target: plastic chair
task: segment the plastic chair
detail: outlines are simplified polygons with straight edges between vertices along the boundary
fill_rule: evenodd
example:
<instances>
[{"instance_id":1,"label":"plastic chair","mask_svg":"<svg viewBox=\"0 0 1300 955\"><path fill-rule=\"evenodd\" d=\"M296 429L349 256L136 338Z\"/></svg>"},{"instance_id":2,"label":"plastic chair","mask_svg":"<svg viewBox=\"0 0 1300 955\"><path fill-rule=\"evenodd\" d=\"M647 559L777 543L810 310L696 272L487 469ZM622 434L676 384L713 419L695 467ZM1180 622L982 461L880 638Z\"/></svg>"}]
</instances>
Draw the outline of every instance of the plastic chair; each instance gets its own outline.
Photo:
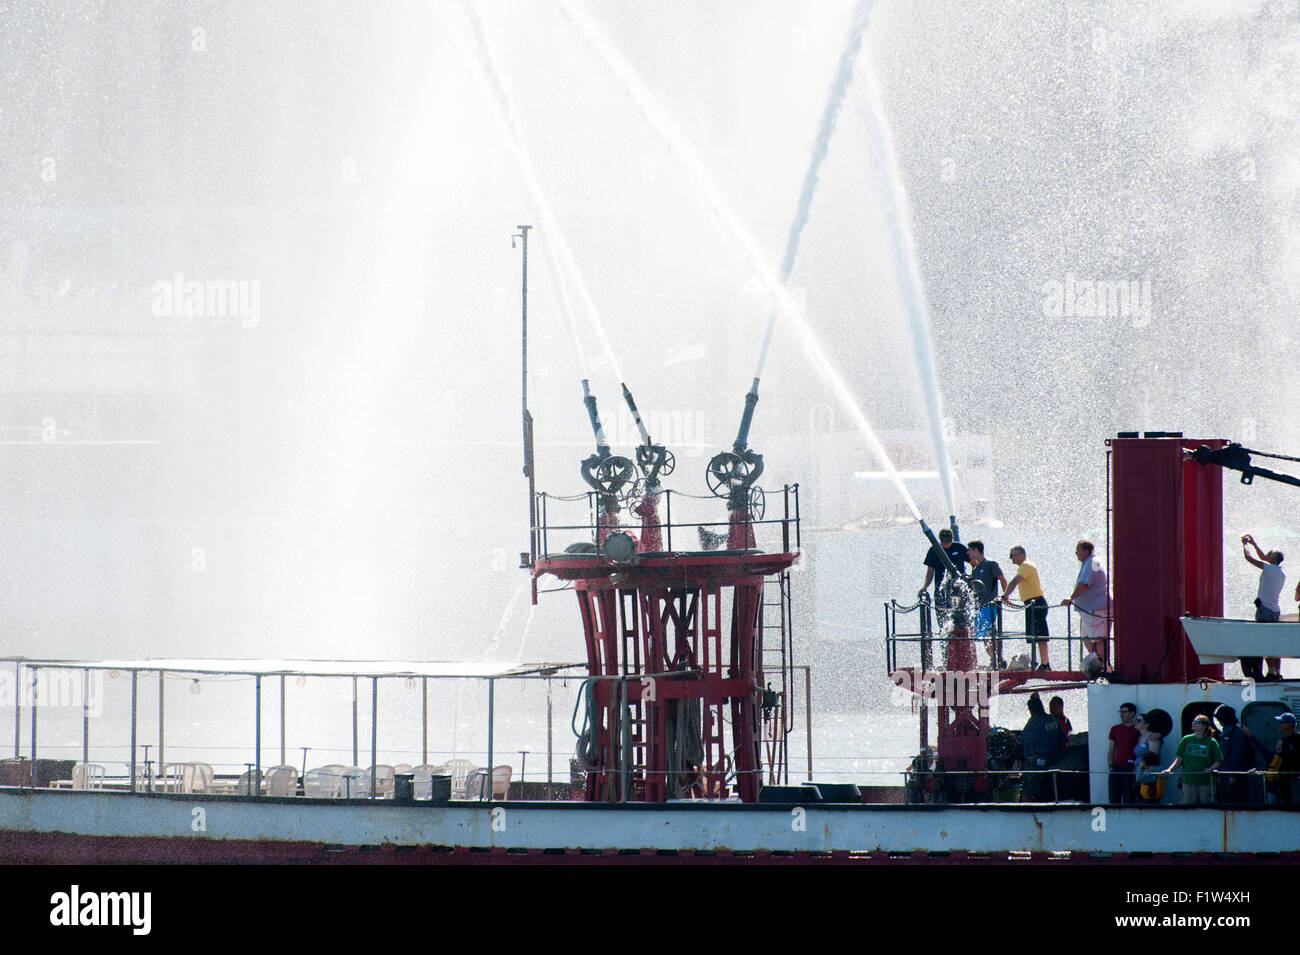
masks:
<instances>
[{"instance_id":1,"label":"plastic chair","mask_svg":"<svg viewBox=\"0 0 1300 955\"><path fill-rule=\"evenodd\" d=\"M410 771L414 778L413 780L414 800L428 800L432 798L432 774L425 768L414 768Z\"/></svg>"},{"instance_id":2,"label":"plastic chair","mask_svg":"<svg viewBox=\"0 0 1300 955\"><path fill-rule=\"evenodd\" d=\"M206 792L210 791L214 773L212 766L205 763L193 762L180 765L178 792L187 793Z\"/></svg>"},{"instance_id":3,"label":"plastic chair","mask_svg":"<svg viewBox=\"0 0 1300 955\"><path fill-rule=\"evenodd\" d=\"M345 768L341 766L325 766L310 770L304 775L304 795L313 798L338 798L341 794L341 770Z\"/></svg>"},{"instance_id":4,"label":"plastic chair","mask_svg":"<svg viewBox=\"0 0 1300 955\"><path fill-rule=\"evenodd\" d=\"M194 783L195 785L194 791L199 792L210 792L213 787L213 783L215 776L214 768L209 764L202 762L197 762L192 764L196 770Z\"/></svg>"},{"instance_id":5,"label":"plastic chair","mask_svg":"<svg viewBox=\"0 0 1300 955\"><path fill-rule=\"evenodd\" d=\"M475 768L470 770L465 779L462 798L466 800L482 800L487 787L488 771L484 768ZM455 795L453 790L453 799Z\"/></svg>"},{"instance_id":6,"label":"plastic chair","mask_svg":"<svg viewBox=\"0 0 1300 955\"><path fill-rule=\"evenodd\" d=\"M394 790L394 767L386 764L379 764L374 767L374 798L392 798ZM364 770L360 782L361 789L359 795L363 798L369 798L371 794L371 774L369 770Z\"/></svg>"},{"instance_id":7,"label":"plastic chair","mask_svg":"<svg viewBox=\"0 0 1300 955\"><path fill-rule=\"evenodd\" d=\"M74 766L71 789L79 790L102 789L106 772L105 768L102 764L88 763L80 763Z\"/></svg>"},{"instance_id":8,"label":"plastic chair","mask_svg":"<svg viewBox=\"0 0 1300 955\"><path fill-rule=\"evenodd\" d=\"M364 771L357 767L344 767L339 773L341 794L343 798L361 798L369 795L369 788L368 781L363 791L361 784L362 777L366 775Z\"/></svg>"},{"instance_id":9,"label":"plastic chair","mask_svg":"<svg viewBox=\"0 0 1300 955\"><path fill-rule=\"evenodd\" d=\"M175 764L165 764L160 768L160 772L155 782L156 787L165 792L181 792L184 784L184 777L187 764L173 763Z\"/></svg>"},{"instance_id":10,"label":"plastic chair","mask_svg":"<svg viewBox=\"0 0 1300 955\"><path fill-rule=\"evenodd\" d=\"M341 798L345 795L343 773L351 768L344 764L328 764L321 769L333 779L334 787L333 798Z\"/></svg>"},{"instance_id":11,"label":"plastic chair","mask_svg":"<svg viewBox=\"0 0 1300 955\"><path fill-rule=\"evenodd\" d=\"M507 799L512 772L512 767L508 765L498 765L492 769L492 799Z\"/></svg>"},{"instance_id":12,"label":"plastic chair","mask_svg":"<svg viewBox=\"0 0 1300 955\"><path fill-rule=\"evenodd\" d=\"M450 775L452 779L452 799L466 798L466 778L475 765L470 760L461 758L454 758L443 765L441 775Z\"/></svg>"},{"instance_id":13,"label":"plastic chair","mask_svg":"<svg viewBox=\"0 0 1300 955\"><path fill-rule=\"evenodd\" d=\"M255 770L248 770L240 775L236 783L234 792L238 795L248 796L255 795L260 792L263 780L263 776ZM252 781L255 774L257 778L256 782Z\"/></svg>"},{"instance_id":14,"label":"plastic chair","mask_svg":"<svg viewBox=\"0 0 1300 955\"><path fill-rule=\"evenodd\" d=\"M267 794L271 796L292 796L297 795L297 768L289 765L281 765L270 768L266 775L266 786Z\"/></svg>"},{"instance_id":15,"label":"plastic chair","mask_svg":"<svg viewBox=\"0 0 1300 955\"><path fill-rule=\"evenodd\" d=\"M151 767L147 766L142 762L137 762L134 769L134 774L137 791L144 792L148 790L150 778L150 771ZM130 762L124 763L126 773L126 777L129 785L131 777L132 767ZM157 777L154 777L155 785L158 781Z\"/></svg>"}]
</instances>

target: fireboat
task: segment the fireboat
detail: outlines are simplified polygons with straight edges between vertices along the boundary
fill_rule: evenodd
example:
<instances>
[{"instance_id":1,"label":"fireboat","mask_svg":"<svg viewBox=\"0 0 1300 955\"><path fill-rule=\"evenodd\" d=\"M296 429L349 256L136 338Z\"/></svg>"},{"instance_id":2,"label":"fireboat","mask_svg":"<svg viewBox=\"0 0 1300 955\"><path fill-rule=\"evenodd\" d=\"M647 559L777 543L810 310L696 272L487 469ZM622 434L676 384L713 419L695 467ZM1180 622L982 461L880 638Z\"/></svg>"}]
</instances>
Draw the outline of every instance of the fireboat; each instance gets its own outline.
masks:
<instances>
[{"instance_id":1,"label":"fireboat","mask_svg":"<svg viewBox=\"0 0 1300 955\"><path fill-rule=\"evenodd\" d=\"M944 698L933 708L938 734L932 746L920 725L921 748L903 790L789 781L787 698L792 677L789 570L800 555L798 487L782 488L780 516L769 517L757 482L764 464L746 441L757 395L751 388L736 445L709 460L706 472L712 499L725 501L725 521L678 521L669 516L675 498L660 481L674 470L672 454L645 434L633 460L613 454L603 434L594 396L585 394L597 449L580 467L589 491L563 500L536 492L531 579L563 579L576 595L587 657L578 750L583 782L566 801L511 800L485 788L476 799L452 799L436 785L421 797L408 786L388 794L235 793L53 788L35 782L0 787L0 856L10 861L218 861L514 863L930 862L1071 861L1091 863L1190 862L1227 858L1279 863L1300 860L1300 814L1258 804L1181 807L1172 785L1163 805L1108 805L1105 734L1121 701L1168 714L1176 728L1226 702L1263 735L1268 722L1292 708L1300 689L1291 681L1260 685L1223 679L1223 627L1236 634L1248 625L1222 620L1222 471L1241 455L1233 445L1172 435L1121 435L1106 442L1115 620L1108 675L1090 679L1081 671L981 671L967 627L925 631L914 641L893 629L889 658L895 675L910 668L898 657L915 649L917 675L949 684L983 673L996 694L1085 685L1090 719L1076 784L1063 784L1050 802L1000 801L1025 770L1007 761L1006 740L989 728L986 700ZM1251 624L1251 652L1294 657L1295 624ZM583 506L591 519L581 526L551 520L560 502Z\"/></svg>"},{"instance_id":2,"label":"fireboat","mask_svg":"<svg viewBox=\"0 0 1300 955\"><path fill-rule=\"evenodd\" d=\"M427 664L284 661L16 661L29 672L109 670L131 674L131 751L127 777L110 786L90 773L89 718L72 780L53 780L37 748L37 702L31 706L29 755L0 764L0 860L101 862L640 863L1103 862L1300 861L1300 815L1251 799L1241 804L1182 807L1172 785L1159 806L1108 803L1107 733L1122 702L1165 720L1168 737L1227 703L1267 745L1275 741L1277 717L1300 706L1300 684L1225 680L1224 663L1241 655L1300 657L1300 624L1223 620L1223 470L1299 484L1300 479L1253 466L1250 450L1219 439L1192 440L1175 433L1122 433L1105 442L1107 555L1114 583L1102 669L1016 670L980 666L969 613L959 608L937 629L929 605L885 607L888 679L917 698L918 748L903 787L875 787L792 779L789 744L798 667L794 661L792 574L802 549L798 484L763 491L764 458L749 445L760 381L753 378L733 445L707 460L704 495L664 487L677 465L671 449L653 439L626 384L622 394L642 439L630 458L614 452L588 381L581 383L595 448L578 466L586 490L559 496L535 489L532 420L528 411L525 363L523 429L529 508L529 550L520 556L536 602L548 578L576 596L585 656L575 720L576 750L569 798L513 799L508 777L497 787L489 722L488 768L473 793L433 766L398 774L380 764L373 718L369 765L298 772L285 762L283 681L296 675L352 677L354 763L359 763L356 681L372 681L372 714L380 679L483 678L489 683L506 678L553 678L555 666L484 672ZM246 774L218 786L208 770L159 785L137 762L136 678L153 673L239 674L257 679L257 744ZM1026 774L1014 734L990 726L989 697L1073 687L1087 691L1087 730L1052 772L1052 799L1024 802ZM281 685L281 764L263 775L261 681L278 677ZM959 604L989 596L949 561L946 584ZM1247 783L1264 784L1262 764Z\"/></svg>"}]
</instances>

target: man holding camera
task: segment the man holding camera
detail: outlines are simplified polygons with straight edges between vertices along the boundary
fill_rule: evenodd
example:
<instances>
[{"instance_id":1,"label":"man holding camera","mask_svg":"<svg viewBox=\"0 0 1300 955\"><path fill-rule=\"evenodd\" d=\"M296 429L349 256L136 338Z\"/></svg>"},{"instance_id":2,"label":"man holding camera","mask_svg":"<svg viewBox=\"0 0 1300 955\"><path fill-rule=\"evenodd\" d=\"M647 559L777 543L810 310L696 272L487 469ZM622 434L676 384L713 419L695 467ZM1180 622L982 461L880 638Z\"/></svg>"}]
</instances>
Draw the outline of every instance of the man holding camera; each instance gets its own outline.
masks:
<instances>
[{"instance_id":1,"label":"man holding camera","mask_svg":"<svg viewBox=\"0 0 1300 955\"><path fill-rule=\"evenodd\" d=\"M1255 621L1268 623L1280 621L1280 595L1285 582L1285 576L1280 566L1284 558L1282 551L1273 550L1265 553L1250 534L1242 536L1243 556L1247 561L1261 570L1257 596L1255 600ZM1256 657L1241 658L1243 675L1252 679L1266 681L1278 681L1282 679L1279 657L1267 658L1269 670L1267 675L1262 674L1262 658ZM1252 556L1247 547L1253 547L1256 556Z\"/></svg>"}]
</instances>

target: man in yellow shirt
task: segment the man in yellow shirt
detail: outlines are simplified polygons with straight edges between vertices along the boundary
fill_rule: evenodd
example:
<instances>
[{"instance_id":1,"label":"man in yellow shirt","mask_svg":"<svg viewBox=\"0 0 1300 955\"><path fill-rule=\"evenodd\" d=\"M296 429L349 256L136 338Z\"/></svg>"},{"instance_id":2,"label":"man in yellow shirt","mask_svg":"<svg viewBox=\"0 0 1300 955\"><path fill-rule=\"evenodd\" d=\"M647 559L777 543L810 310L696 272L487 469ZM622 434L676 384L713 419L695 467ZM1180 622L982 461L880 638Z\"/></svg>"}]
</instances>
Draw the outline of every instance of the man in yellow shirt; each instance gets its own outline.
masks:
<instances>
[{"instance_id":1,"label":"man in yellow shirt","mask_svg":"<svg viewBox=\"0 0 1300 955\"><path fill-rule=\"evenodd\" d=\"M1018 571L1006 588L1003 597L1009 596L1019 588L1020 597L1025 605L1027 639L1036 647L1039 664L1037 669L1044 672L1051 669L1048 657L1048 644L1045 638L1049 635L1047 618L1048 608L1036 566L1026 559L1027 555L1023 546L1017 545L1011 549L1009 556Z\"/></svg>"}]
</instances>

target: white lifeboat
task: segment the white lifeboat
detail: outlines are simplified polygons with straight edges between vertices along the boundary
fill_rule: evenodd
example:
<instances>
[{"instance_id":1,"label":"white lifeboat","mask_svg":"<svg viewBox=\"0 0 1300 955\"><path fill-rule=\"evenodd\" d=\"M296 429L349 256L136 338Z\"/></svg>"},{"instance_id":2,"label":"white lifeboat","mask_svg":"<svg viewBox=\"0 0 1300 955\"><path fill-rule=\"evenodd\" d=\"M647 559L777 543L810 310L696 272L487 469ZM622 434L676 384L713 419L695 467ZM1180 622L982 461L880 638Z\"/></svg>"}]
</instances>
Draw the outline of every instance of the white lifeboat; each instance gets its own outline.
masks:
<instances>
[{"instance_id":1,"label":"white lifeboat","mask_svg":"<svg viewBox=\"0 0 1300 955\"><path fill-rule=\"evenodd\" d=\"M1192 645L1202 663L1224 663L1233 662L1243 657L1281 657L1300 658L1300 622L1290 620L1273 623L1260 623L1250 620L1211 618L1183 616L1182 623Z\"/></svg>"}]
</instances>

